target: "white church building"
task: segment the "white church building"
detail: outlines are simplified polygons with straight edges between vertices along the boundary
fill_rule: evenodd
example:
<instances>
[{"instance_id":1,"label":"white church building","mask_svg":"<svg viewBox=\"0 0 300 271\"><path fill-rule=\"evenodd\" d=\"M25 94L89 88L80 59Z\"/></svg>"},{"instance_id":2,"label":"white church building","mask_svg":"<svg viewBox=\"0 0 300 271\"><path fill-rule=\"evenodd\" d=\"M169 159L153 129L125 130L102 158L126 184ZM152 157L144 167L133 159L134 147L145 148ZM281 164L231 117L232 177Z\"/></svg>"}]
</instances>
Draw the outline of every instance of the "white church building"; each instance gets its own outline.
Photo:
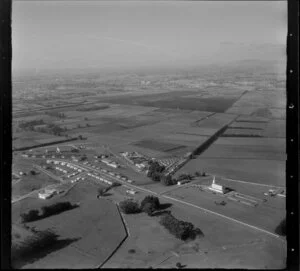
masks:
<instances>
[{"instance_id":1,"label":"white church building","mask_svg":"<svg viewBox=\"0 0 300 271\"><path fill-rule=\"evenodd\" d=\"M215 176L214 176L211 186L208 187L208 189L214 192L220 193L224 194L224 190L223 186L215 183Z\"/></svg>"}]
</instances>

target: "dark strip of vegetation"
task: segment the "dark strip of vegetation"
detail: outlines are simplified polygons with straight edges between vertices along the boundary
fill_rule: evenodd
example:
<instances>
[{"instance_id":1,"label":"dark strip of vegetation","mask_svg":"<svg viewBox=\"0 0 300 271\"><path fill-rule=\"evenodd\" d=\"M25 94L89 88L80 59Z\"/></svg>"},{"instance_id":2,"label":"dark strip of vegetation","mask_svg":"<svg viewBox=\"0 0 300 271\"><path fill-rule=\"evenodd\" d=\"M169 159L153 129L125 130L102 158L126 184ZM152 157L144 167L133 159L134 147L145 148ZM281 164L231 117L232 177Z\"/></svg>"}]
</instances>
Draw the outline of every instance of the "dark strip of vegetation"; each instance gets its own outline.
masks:
<instances>
[{"instance_id":1,"label":"dark strip of vegetation","mask_svg":"<svg viewBox=\"0 0 300 271\"><path fill-rule=\"evenodd\" d=\"M22 151L31 149L36 148L47 146L54 145L52 144L56 144L72 141L80 139L78 138L72 138L63 140L55 141L54 141L47 143L40 144L26 147L16 148L12 150L14 151Z\"/></svg>"},{"instance_id":2,"label":"dark strip of vegetation","mask_svg":"<svg viewBox=\"0 0 300 271\"><path fill-rule=\"evenodd\" d=\"M42 211L41 214L40 214L39 210L35 209L29 211L29 212L21 214L22 223L30 222L38 220L57 214L61 213L65 211L73 209L79 207L79 205L77 204L72 204L69 202L59 202L52 205L42 207Z\"/></svg>"},{"instance_id":3,"label":"dark strip of vegetation","mask_svg":"<svg viewBox=\"0 0 300 271\"><path fill-rule=\"evenodd\" d=\"M234 127L228 127L228 129L242 129L249 130L247 129L252 130L264 130L261 128L247 127L240 127L236 126Z\"/></svg>"},{"instance_id":4,"label":"dark strip of vegetation","mask_svg":"<svg viewBox=\"0 0 300 271\"><path fill-rule=\"evenodd\" d=\"M90 111L103 110L111 107L108 105L102 105L104 106L99 106L85 107L81 107L75 110L78 111Z\"/></svg>"},{"instance_id":5,"label":"dark strip of vegetation","mask_svg":"<svg viewBox=\"0 0 300 271\"><path fill-rule=\"evenodd\" d=\"M165 214L161 217L160 224L162 225L172 234L177 238L183 240L192 239L192 240L196 238L199 234L199 236L203 236L203 232L198 228L195 228L193 224L192 223L176 219L173 215L169 214Z\"/></svg>"},{"instance_id":6,"label":"dark strip of vegetation","mask_svg":"<svg viewBox=\"0 0 300 271\"><path fill-rule=\"evenodd\" d=\"M140 213L141 211L140 207L139 206L138 202L135 201L131 199L128 199L121 202L120 202L119 206L122 212L126 214L131 214Z\"/></svg>"},{"instance_id":7,"label":"dark strip of vegetation","mask_svg":"<svg viewBox=\"0 0 300 271\"><path fill-rule=\"evenodd\" d=\"M235 120L235 122L239 122L252 123L266 123L269 121L264 121L254 120L256 121L252 120Z\"/></svg>"},{"instance_id":8,"label":"dark strip of vegetation","mask_svg":"<svg viewBox=\"0 0 300 271\"><path fill-rule=\"evenodd\" d=\"M254 135L248 134L250 135L240 134L224 134L220 136L223 137L264 137L260 135Z\"/></svg>"},{"instance_id":9,"label":"dark strip of vegetation","mask_svg":"<svg viewBox=\"0 0 300 271\"><path fill-rule=\"evenodd\" d=\"M34 229L30 230L35 234L27 238L18 244L14 242L11 248L11 261L13 269L17 269L23 266L25 263L34 261L45 256L53 250L59 249L63 247L67 246L71 243L78 240L78 238L74 239L70 239L58 240L58 235L50 230L40 231Z\"/></svg>"},{"instance_id":10,"label":"dark strip of vegetation","mask_svg":"<svg viewBox=\"0 0 300 271\"><path fill-rule=\"evenodd\" d=\"M224 133L228 126L229 125L226 125L218 131L212 136L201 145L192 152L192 155L199 155L205 151L213 142L217 140L219 136L220 136Z\"/></svg>"}]
</instances>

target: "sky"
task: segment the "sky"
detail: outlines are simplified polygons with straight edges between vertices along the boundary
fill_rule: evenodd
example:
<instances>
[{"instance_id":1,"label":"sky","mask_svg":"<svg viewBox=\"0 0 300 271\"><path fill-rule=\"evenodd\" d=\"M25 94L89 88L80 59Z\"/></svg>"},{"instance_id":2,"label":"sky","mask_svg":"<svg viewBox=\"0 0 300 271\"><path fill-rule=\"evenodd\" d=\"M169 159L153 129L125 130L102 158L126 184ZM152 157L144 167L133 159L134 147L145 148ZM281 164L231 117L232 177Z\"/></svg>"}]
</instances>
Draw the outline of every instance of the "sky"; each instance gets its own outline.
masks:
<instances>
[{"instance_id":1,"label":"sky","mask_svg":"<svg viewBox=\"0 0 300 271\"><path fill-rule=\"evenodd\" d=\"M41 70L45 69L96 68L111 68L124 67L137 68L141 66L178 66L219 63L248 59L281 60L285 58L285 47L287 31L287 1L145 1L18 1L14 0L13 4L12 19L13 71L31 69Z\"/></svg>"}]
</instances>

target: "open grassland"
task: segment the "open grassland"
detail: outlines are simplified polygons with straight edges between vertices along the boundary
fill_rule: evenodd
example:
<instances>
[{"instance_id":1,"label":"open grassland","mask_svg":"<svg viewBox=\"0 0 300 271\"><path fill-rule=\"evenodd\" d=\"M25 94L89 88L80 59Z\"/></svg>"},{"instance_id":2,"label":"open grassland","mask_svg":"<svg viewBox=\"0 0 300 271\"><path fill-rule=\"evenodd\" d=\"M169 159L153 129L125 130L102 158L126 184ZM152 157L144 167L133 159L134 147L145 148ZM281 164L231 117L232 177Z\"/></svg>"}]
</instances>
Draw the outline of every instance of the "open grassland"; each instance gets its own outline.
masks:
<instances>
[{"instance_id":1,"label":"open grassland","mask_svg":"<svg viewBox=\"0 0 300 271\"><path fill-rule=\"evenodd\" d=\"M179 262L189 268L212 268L221 267L238 268L244 266L253 267L253 259L256 259L255 264L255 268L283 268L285 265L286 248L283 242L273 237L268 236L263 233L254 230L201 211L200 210L179 204L174 204L166 210L171 211L174 216L179 219L191 222L204 233L204 237L198 238L193 241L184 242L177 239L165 230L159 223L159 216L150 217L145 214L125 215L124 216L129 232L129 236L123 245L103 267L106 268L145 268L149 267L158 268L175 268L176 263ZM251 257L246 253L240 253L241 249L246 249L251 251Z\"/></svg>"},{"instance_id":2,"label":"open grassland","mask_svg":"<svg viewBox=\"0 0 300 271\"><path fill-rule=\"evenodd\" d=\"M89 182L83 183L79 183L70 190L67 194L63 194L46 201L32 198L28 198L14 204L12 208L13 223L19 223L18 218L21 212L26 212L32 209L39 209L43 206L47 206L60 201L80 202L80 207L60 214L51 216L44 219L29 223L28 226L33 227L39 230L45 230L50 228L63 239L76 240L73 243L63 247L50 249L43 256L33 255L32 261L25 264L22 268L94 268L98 266L107 258L126 236L126 232L123 225L119 212L115 204L104 199L96 199L98 185Z\"/></svg>"},{"instance_id":3,"label":"open grassland","mask_svg":"<svg viewBox=\"0 0 300 271\"><path fill-rule=\"evenodd\" d=\"M36 222L28 223L29 225L41 230L47 229L50 227L63 238L76 238L77 240L67 247L50 253L44 257L32 263L25 266L25 268L41 268L46 266L48 268L94 268L100 265L106 259L125 237L126 233L116 206L111 201L92 199L81 203L80 207Z\"/></svg>"},{"instance_id":4,"label":"open grassland","mask_svg":"<svg viewBox=\"0 0 300 271\"><path fill-rule=\"evenodd\" d=\"M245 128L233 128L229 127L222 135L222 137L258 137L262 137L263 135L263 131L255 129Z\"/></svg>"},{"instance_id":5,"label":"open grassland","mask_svg":"<svg viewBox=\"0 0 300 271\"><path fill-rule=\"evenodd\" d=\"M186 220L191 222L202 230L205 236L198 243L196 254L192 249L193 253L181 253L180 258L174 257L159 267L174 266L176 262L181 262L191 268L236 268L244 266L248 266L252 268L254 263L255 268L262 268L266 267L275 269L285 267L286 261L286 246L283 242L268 236L264 234L245 227L217 217L186 206L173 205L171 208L173 215L179 219ZM246 251L252 251L251 255L239 252L241 247L248 248Z\"/></svg>"},{"instance_id":6,"label":"open grassland","mask_svg":"<svg viewBox=\"0 0 300 271\"><path fill-rule=\"evenodd\" d=\"M168 142L164 142L148 139L150 140L143 140L135 143L135 145L140 146L144 148L147 148L157 150L163 152L168 152L177 149L185 148L185 146L181 145L173 144Z\"/></svg>"},{"instance_id":7,"label":"open grassland","mask_svg":"<svg viewBox=\"0 0 300 271\"><path fill-rule=\"evenodd\" d=\"M173 143L182 144L191 146L195 146L193 147L203 144L208 138L208 136L202 136L190 134L184 133L181 133L171 134L163 136L164 140L167 140Z\"/></svg>"},{"instance_id":8,"label":"open grassland","mask_svg":"<svg viewBox=\"0 0 300 271\"><path fill-rule=\"evenodd\" d=\"M183 173L193 173L196 171L203 171L228 178L249 182L258 183L277 186L285 186L285 161L271 160L252 159L238 158L234 159L222 158L215 158L201 157L198 159L194 159L190 161L185 165L178 171L177 175Z\"/></svg>"},{"instance_id":9,"label":"open grassland","mask_svg":"<svg viewBox=\"0 0 300 271\"><path fill-rule=\"evenodd\" d=\"M284 140L280 141L277 138L273 139L269 138L262 141L261 138L245 138L244 142L242 138L225 138L219 138L212 146L201 155L201 157L210 158L226 158L231 159L235 158L246 159L251 159L274 160L279 160L284 161L286 158L285 151ZM230 143L235 141L237 139L235 144ZM258 144L255 143L257 139ZM277 145L278 141L281 143ZM250 143L248 146L248 141ZM264 142L267 144L262 144Z\"/></svg>"},{"instance_id":10,"label":"open grassland","mask_svg":"<svg viewBox=\"0 0 300 271\"><path fill-rule=\"evenodd\" d=\"M159 93L144 95L143 96L139 95L117 96L109 98L102 98L102 102L106 102L120 104L138 105L150 107L168 108L188 110L195 110L215 112L223 112L229 108L236 100L237 98L236 96L220 97L204 97L206 98L198 97L185 97L191 94L195 94L195 91L173 91L171 92L163 93Z\"/></svg>"}]
</instances>

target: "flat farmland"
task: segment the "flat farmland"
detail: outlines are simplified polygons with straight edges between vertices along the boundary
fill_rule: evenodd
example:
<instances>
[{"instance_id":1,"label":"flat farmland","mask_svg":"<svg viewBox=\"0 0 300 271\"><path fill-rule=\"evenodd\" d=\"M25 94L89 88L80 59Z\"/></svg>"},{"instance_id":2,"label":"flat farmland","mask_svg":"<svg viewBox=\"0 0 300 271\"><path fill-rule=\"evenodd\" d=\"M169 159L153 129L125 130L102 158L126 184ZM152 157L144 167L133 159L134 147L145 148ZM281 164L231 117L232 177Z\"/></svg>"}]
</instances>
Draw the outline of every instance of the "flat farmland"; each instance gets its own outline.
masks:
<instances>
[{"instance_id":1,"label":"flat farmland","mask_svg":"<svg viewBox=\"0 0 300 271\"><path fill-rule=\"evenodd\" d=\"M173 150L181 149L187 147L183 145L173 144L169 142L165 142L154 140L147 139L149 140L144 140L134 143L134 145L144 147L142 148L146 148L156 150L162 152L169 152Z\"/></svg>"},{"instance_id":2,"label":"flat farmland","mask_svg":"<svg viewBox=\"0 0 300 271\"><path fill-rule=\"evenodd\" d=\"M237 121L239 122L235 122L231 123L229 127L232 128L240 128L244 129L248 128L252 129L263 130L265 127L266 129L267 123L259 122L243 122Z\"/></svg>"},{"instance_id":3,"label":"flat farmland","mask_svg":"<svg viewBox=\"0 0 300 271\"><path fill-rule=\"evenodd\" d=\"M284 138L286 137L286 120L271 120L267 125L266 129L264 131L264 136L267 137Z\"/></svg>"},{"instance_id":4,"label":"flat farmland","mask_svg":"<svg viewBox=\"0 0 300 271\"><path fill-rule=\"evenodd\" d=\"M285 149L279 146L275 147L271 144L262 146L254 145L240 145L218 144L214 144L208 148L205 152L201 154L201 158L217 158L238 159L249 159L272 160L278 160L285 161L286 158ZM235 138L230 138L233 139Z\"/></svg>"},{"instance_id":5,"label":"flat farmland","mask_svg":"<svg viewBox=\"0 0 300 271\"><path fill-rule=\"evenodd\" d=\"M286 109L284 108L285 109L274 108L270 108L270 110L274 119L286 119Z\"/></svg>"},{"instance_id":6,"label":"flat farmland","mask_svg":"<svg viewBox=\"0 0 300 271\"><path fill-rule=\"evenodd\" d=\"M147 113L157 109L156 107L149 107L129 105L125 105L113 104L114 105L110 105L110 108L103 110L99 110L98 112L94 112L95 115L99 117L114 117L112 116L132 117L138 115Z\"/></svg>"},{"instance_id":7,"label":"flat farmland","mask_svg":"<svg viewBox=\"0 0 300 271\"><path fill-rule=\"evenodd\" d=\"M246 128L238 128L228 127L225 132L220 136L225 137L240 137L238 136L245 137L262 137L263 135L263 131L261 130Z\"/></svg>"},{"instance_id":8,"label":"flat farmland","mask_svg":"<svg viewBox=\"0 0 300 271\"><path fill-rule=\"evenodd\" d=\"M249 182L258 183L269 185L280 186L285 186L285 161L273 160L249 159L244 159L240 158L236 159L220 158L216 158L200 157L200 158L191 160L186 164L177 172L176 176L182 173L193 173L196 171L202 171L232 179Z\"/></svg>"},{"instance_id":9,"label":"flat farmland","mask_svg":"<svg viewBox=\"0 0 300 271\"><path fill-rule=\"evenodd\" d=\"M214 112L224 112L236 101L236 97L211 97L202 99L201 97L183 97L190 94L196 94L192 91L176 91L164 93L152 94L142 96L138 96L114 97L103 99L102 100L106 102L121 104L138 105L149 107L170 108L177 109L177 108L185 110L194 110Z\"/></svg>"},{"instance_id":10,"label":"flat farmland","mask_svg":"<svg viewBox=\"0 0 300 271\"><path fill-rule=\"evenodd\" d=\"M218 140L214 142L214 145L228 145L241 146L239 145L246 146L261 146L261 147L265 146L271 149L276 149L282 152L285 152L286 144L286 139L282 138L242 138L236 137L238 138L223 137L219 137Z\"/></svg>"},{"instance_id":11,"label":"flat farmland","mask_svg":"<svg viewBox=\"0 0 300 271\"><path fill-rule=\"evenodd\" d=\"M266 123L270 120L267 118L255 116L251 116L243 115L242 116L238 116L236 120L236 122L247 122L255 124L256 122L259 123Z\"/></svg>"},{"instance_id":12,"label":"flat farmland","mask_svg":"<svg viewBox=\"0 0 300 271\"><path fill-rule=\"evenodd\" d=\"M81 203L79 208L78 208L34 222L28 223L29 226L33 226L40 230L44 230L50 227L62 238L74 240L70 245L50 253L44 257L24 266L26 268L41 268L45 266L48 268L94 268L100 265L106 259L125 237L126 233L119 213L114 203L103 199L91 199Z\"/></svg>"},{"instance_id":13,"label":"flat farmland","mask_svg":"<svg viewBox=\"0 0 300 271\"><path fill-rule=\"evenodd\" d=\"M227 113L240 115L244 115L249 116L258 109L261 107L255 106L236 106L234 105L231 107L226 111L225 112Z\"/></svg>"},{"instance_id":14,"label":"flat farmland","mask_svg":"<svg viewBox=\"0 0 300 271\"><path fill-rule=\"evenodd\" d=\"M170 142L176 142L180 144L192 146L196 147L204 143L209 137L207 136L203 136L195 135L184 133L175 133L177 134L172 134L163 136L164 139L166 140L170 140Z\"/></svg>"},{"instance_id":15,"label":"flat farmland","mask_svg":"<svg viewBox=\"0 0 300 271\"><path fill-rule=\"evenodd\" d=\"M269 91L266 90L262 91L253 91L247 92L238 100L233 104L233 107L249 107L270 108L280 108L284 109L286 105L285 91L275 90Z\"/></svg>"},{"instance_id":16,"label":"flat farmland","mask_svg":"<svg viewBox=\"0 0 300 271\"><path fill-rule=\"evenodd\" d=\"M248 206L225 198L219 195L217 195L192 187L184 187L186 188L178 189L174 190L165 194L196 205L229 217L269 231L274 233L276 228L285 217L286 213L284 209L278 208L262 203L255 207ZM219 201L224 200L228 203L224 206L216 205L213 201Z\"/></svg>"}]
</instances>

